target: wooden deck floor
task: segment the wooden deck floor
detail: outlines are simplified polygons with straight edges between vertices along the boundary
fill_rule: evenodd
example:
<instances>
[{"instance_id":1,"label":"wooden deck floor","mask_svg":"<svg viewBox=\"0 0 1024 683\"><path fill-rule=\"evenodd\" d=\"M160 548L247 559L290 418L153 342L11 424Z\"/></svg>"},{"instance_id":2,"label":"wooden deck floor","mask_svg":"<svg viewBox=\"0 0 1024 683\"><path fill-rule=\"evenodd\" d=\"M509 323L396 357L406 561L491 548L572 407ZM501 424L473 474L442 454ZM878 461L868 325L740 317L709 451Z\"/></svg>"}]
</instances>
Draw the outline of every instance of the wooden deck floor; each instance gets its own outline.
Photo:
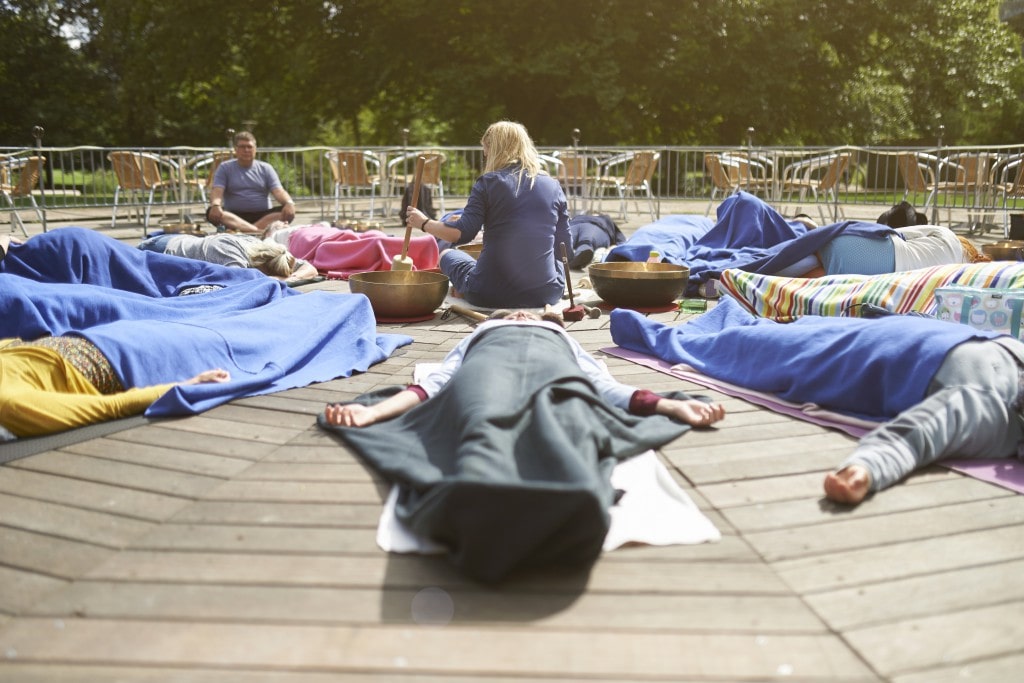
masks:
<instances>
[{"instance_id":1,"label":"wooden deck floor","mask_svg":"<svg viewBox=\"0 0 1024 683\"><path fill-rule=\"evenodd\" d=\"M902 683L1021 680L1024 659L1024 497L938 467L850 510L833 507L821 499L821 476L852 446L851 438L723 396L730 414L718 429L688 433L660 452L675 477L724 534L720 542L695 546L641 547L606 553L587 575L546 573L520 578L495 590L464 581L437 558L387 555L376 548L374 531L384 488L366 468L313 425L324 402L407 381L415 362L437 360L470 329L464 319L380 327L412 335L416 341L362 375L267 396L240 400L195 417L151 423L11 462L0 469L0 681L168 681L197 683L531 681L892 681ZM622 380L658 390L681 387L712 394L646 368L608 356L611 371ZM607 317L572 324L569 331L592 352L611 344ZM309 287L345 291L345 283L330 281Z\"/></svg>"}]
</instances>

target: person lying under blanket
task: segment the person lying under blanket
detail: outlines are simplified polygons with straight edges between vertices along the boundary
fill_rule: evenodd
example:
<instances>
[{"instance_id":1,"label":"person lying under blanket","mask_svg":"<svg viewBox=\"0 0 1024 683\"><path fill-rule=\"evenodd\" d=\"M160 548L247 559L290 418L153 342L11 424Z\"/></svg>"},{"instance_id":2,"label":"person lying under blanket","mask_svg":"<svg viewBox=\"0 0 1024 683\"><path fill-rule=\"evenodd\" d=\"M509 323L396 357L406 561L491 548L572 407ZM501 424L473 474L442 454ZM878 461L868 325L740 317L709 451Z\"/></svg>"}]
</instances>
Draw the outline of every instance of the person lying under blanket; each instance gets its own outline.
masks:
<instances>
[{"instance_id":1,"label":"person lying under blanket","mask_svg":"<svg viewBox=\"0 0 1024 683\"><path fill-rule=\"evenodd\" d=\"M879 421L880 425L862 438L855 449L824 481L825 496L837 502L857 504L869 494L883 490L917 470L945 458L1018 457L1024 450L1024 381L1024 344L1014 338L926 317L890 316L877 319L808 316L786 324L753 316L731 299L723 299L713 311L675 327L652 321L622 308L611 313L611 337L622 347L654 356L673 364L683 363L710 377L777 396L791 402L816 404L824 408Z\"/></svg>"},{"instance_id":2,"label":"person lying under blanket","mask_svg":"<svg viewBox=\"0 0 1024 683\"><path fill-rule=\"evenodd\" d=\"M65 227L35 235L23 242L14 241L7 236L0 237L0 248L3 252L0 262L0 274L14 275L40 283L89 284L154 297L175 297L188 293L267 279L261 273L247 268L228 268L216 264L143 251L95 230L79 227ZM287 288L283 288L286 293L299 294Z\"/></svg>"},{"instance_id":3,"label":"person lying under blanket","mask_svg":"<svg viewBox=\"0 0 1024 683\"><path fill-rule=\"evenodd\" d=\"M693 426L709 426L724 418L724 406L678 394L662 396L620 384L564 330L557 315L545 318L525 311L501 311L465 338L446 356L440 368L415 385L362 396L354 402L328 405L318 419L319 426L334 433L387 479L403 487L396 515L414 532L448 548L450 560L467 575L488 582L499 581L513 571L544 565L574 566L591 564L600 552L609 527L609 509L616 498L608 477L616 462L668 443Z\"/></svg>"},{"instance_id":4,"label":"person lying under blanket","mask_svg":"<svg viewBox=\"0 0 1024 683\"><path fill-rule=\"evenodd\" d=\"M17 438L44 435L99 422L142 413L148 406L176 385L227 382L230 378L229 372L221 369L208 370L181 382L126 389L121 383L110 362L98 347L83 338L72 334L29 341L0 338L0 426Z\"/></svg>"},{"instance_id":5,"label":"person lying under blanket","mask_svg":"<svg viewBox=\"0 0 1024 683\"><path fill-rule=\"evenodd\" d=\"M282 245L247 234L220 233L215 235L203 236L184 234L165 234L153 236L139 243L138 249L210 262L230 267L252 268L266 275L280 280L313 278L318 275L316 268L303 260L297 259Z\"/></svg>"}]
</instances>

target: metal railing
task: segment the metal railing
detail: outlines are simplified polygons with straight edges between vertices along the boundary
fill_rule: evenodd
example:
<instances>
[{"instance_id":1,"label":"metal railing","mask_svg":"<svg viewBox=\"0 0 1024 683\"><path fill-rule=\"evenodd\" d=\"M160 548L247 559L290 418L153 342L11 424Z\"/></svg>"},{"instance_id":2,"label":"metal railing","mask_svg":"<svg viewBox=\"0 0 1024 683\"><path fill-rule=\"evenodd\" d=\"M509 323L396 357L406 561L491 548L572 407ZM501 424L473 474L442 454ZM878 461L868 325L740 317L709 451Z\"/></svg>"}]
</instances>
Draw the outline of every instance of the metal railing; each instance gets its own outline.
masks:
<instances>
[{"instance_id":1,"label":"metal railing","mask_svg":"<svg viewBox=\"0 0 1024 683\"><path fill-rule=\"evenodd\" d=\"M726 192L742 189L759 193L785 214L820 212L824 220L837 220L852 208L883 210L905 198L938 223L969 228L1007 225L1009 212L1024 210L1024 191L1013 190L1024 151L1024 145L977 147L761 147L749 145L734 147L579 147L541 150L554 158L570 150L594 158L593 177L603 172L602 160L643 149L659 152L659 163L650 181L650 192L660 203L676 200L703 202L707 213ZM202 211L209 166L204 161L226 148L198 147L147 148L39 147L0 148L0 171L6 167L5 183L15 177L19 159L35 154L47 158L35 197L42 208L62 220L98 220L105 210L112 212L119 182L109 158L112 151L133 151L160 158L163 185L153 199L153 214L156 218ZM284 184L305 211L317 212L324 220L334 219L336 203L365 212L369 194L336 195L336 178L327 155L339 148L319 147L260 147L259 158L272 163ZM404 187L388 183L389 177L411 174L415 152L439 151L446 156L441 171L446 209L456 208L465 200L484 163L480 147L385 147L364 149L371 162L370 171L381 176L377 204L394 213ZM613 185L602 185L603 197L589 196L585 209L610 213L621 205ZM707 158L711 154L724 163L729 186L717 191ZM843 155L848 161L830 187L820 185L830 160ZM139 208L147 199L137 194L117 200L126 210ZM16 208L31 207L27 198L13 198ZM119 221L130 220L119 210ZM906 176L915 167L920 175ZM35 220L31 210L23 218Z\"/></svg>"}]
</instances>

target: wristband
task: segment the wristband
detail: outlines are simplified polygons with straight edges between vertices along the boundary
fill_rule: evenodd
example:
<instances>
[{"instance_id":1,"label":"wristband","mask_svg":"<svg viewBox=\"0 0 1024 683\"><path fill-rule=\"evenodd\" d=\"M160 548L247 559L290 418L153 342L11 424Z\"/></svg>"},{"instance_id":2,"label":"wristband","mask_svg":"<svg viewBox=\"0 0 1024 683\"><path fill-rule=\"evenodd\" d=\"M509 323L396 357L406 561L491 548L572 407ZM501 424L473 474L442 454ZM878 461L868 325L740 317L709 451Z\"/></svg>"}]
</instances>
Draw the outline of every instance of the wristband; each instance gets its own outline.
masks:
<instances>
[{"instance_id":1,"label":"wristband","mask_svg":"<svg viewBox=\"0 0 1024 683\"><path fill-rule=\"evenodd\" d=\"M421 231L426 232L426 225L430 222L431 218L428 218L421 224L420 229Z\"/></svg>"}]
</instances>

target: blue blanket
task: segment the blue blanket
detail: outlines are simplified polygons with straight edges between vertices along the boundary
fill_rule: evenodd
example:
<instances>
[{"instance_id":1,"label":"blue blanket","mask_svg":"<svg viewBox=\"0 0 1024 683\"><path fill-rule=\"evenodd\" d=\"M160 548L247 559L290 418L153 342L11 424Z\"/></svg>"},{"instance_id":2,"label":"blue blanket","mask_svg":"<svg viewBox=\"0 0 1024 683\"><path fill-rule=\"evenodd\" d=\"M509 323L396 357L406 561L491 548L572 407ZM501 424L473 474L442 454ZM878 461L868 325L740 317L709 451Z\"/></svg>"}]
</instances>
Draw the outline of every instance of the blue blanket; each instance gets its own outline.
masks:
<instances>
[{"instance_id":1,"label":"blue blanket","mask_svg":"<svg viewBox=\"0 0 1024 683\"><path fill-rule=\"evenodd\" d=\"M157 297L176 296L182 288L201 285L225 285L266 279L265 275L253 269L228 267L205 262L141 250L91 229L67 226L34 236L22 244L12 244L8 254L0 263L0 272L24 277L38 282L57 283L85 283Z\"/></svg>"},{"instance_id":2,"label":"blue blanket","mask_svg":"<svg viewBox=\"0 0 1024 683\"><path fill-rule=\"evenodd\" d=\"M610 333L618 346L657 357L672 364L683 363L711 377L799 403L814 403L822 407L869 419L888 419L922 400L931 380L948 351L967 340L992 338L999 335L933 319L908 316L892 316L876 319L805 316L792 323L780 323L751 315L732 299L725 298L709 312L683 324L670 326L650 320L635 312L618 308L611 313Z\"/></svg>"},{"instance_id":3,"label":"blue blanket","mask_svg":"<svg viewBox=\"0 0 1024 683\"><path fill-rule=\"evenodd\" d=\"M695 295L700 284L719 275L724 269L733 268L764 274L774 274L816 252L839 234L854 234L882 239L891 234L897 234L893 229L874 223L846 221L810 230L799 221L789 221L758 197L745 192L737 192L726 199L718 208L717 222L694 239L695 229L674 230L669 224L641 234L642 228L628 241L611 252L606 260L645 261L651 249L659 251L665 261L690 268L688 295Z\"/></svg>"},{"instance_id":4,"label":"blue blanket","mask_svg":"<svg viewBox=\"0 0 1024 683\"><path fill-rule=\"evenodd\" d=\"M368 299L364 295L318 292L302 294L254 270L234 268L139 250L87 229L64 228L35 236L22 245L14 245L0 264L0 337L36 338L47 335L78 334L94 342L108 358L125 387L146 386L183 380L209 368L222 367L233 375L229 383L178 387L154 403L145 414L154 416L197 413L238 397L268 393L351 375L389 357L394 350L413 341L408 335L376 334L376 322ZM175 296L184 286L221 285L221 289L191 296Z\"/></svg>"},{"instance_id":5,"label":"blue blanket","mask_svg":"<svg viewBox=\"0 0 1024 683\"><path fill-rule=\"evenodd\" d=\"M268 277L195 296L159 298L92 285L40 283L4 273L0 278L0 336L30 339L45 335L77 333L95 343L110 361L124 386L143 386L183 380L209 368L222 367L233 375L229 383L178 387L152 405L146 415L195 414L235 398L272 392L351 375L387 358L395 349L413 341L408 335L376 334L376 322L368 299L362 295L320 292L291 296Z\"/></svg>"}]
</instances>

